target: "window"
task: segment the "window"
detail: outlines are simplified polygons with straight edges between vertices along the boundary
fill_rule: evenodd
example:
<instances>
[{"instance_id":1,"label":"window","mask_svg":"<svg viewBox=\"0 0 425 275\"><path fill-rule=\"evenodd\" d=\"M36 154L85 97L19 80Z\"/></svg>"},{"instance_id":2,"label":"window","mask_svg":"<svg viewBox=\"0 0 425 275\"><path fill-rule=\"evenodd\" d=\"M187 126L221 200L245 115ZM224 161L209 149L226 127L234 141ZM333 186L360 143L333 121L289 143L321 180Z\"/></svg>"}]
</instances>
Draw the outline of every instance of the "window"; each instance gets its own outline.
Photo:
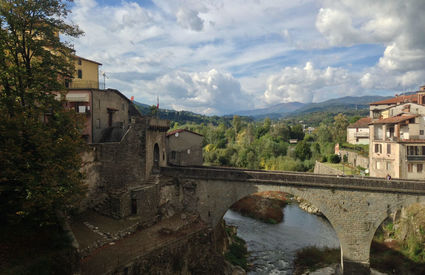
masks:
<instances>
[{"instance_id":1,"label":"window","mask_svg":"<svg viewBox=\"0 0 425 275\"><path fill-rule=\"evenodd\" d=\"M386 170L389 171L391 170L391 162L386 162Z\"/></svg>"},{"instance_id":2,"label":"window","mask_svg":"<svg viewBox=\"0 0 425 275\"><path fill-rule=\"evenodd\" d=\"M419 133L420 135L424 135L424 130L420 130Z\"/></svg>"},{"instance_id":3,"label":"window","mask_svg":"<svg viewBox=\"0 0 425 275\"><path fill-rule=\"evenodd\" d=\"M79 57L78 61L78 65L82 65L82 61Z\"/></svg>"},{"instance_id":4,"label":"window","mask_svg":"<svg viewBox=\"0 0 425 275\"><path fill-rule=\"evenodd\" d=\"M387 154L391 154L391 144L387 144Z\"/></svg>"},{"instance_id":5,"label":"window","mask_svg":"<svg viewBox=\"0 0 425 275\"><path fill-rule=\"evenodd\" d=\"M82 70L79 69L77 72L77 75L79 79L82 79Z\"/></svg>"},{"instance_id":6,"label":"window","mask_svg":"<svg viewBox=\"0 0 425 275\"><path fill-rule=\"evenodd\" d=\"M423 169L423 164L417 164L417 173L422 173Z\"/></svg>"},{"instance_id":7,"label":"window","mask_svg":"<svg viewBox=\"0 0 425 275\"><path fill-rule=\"evenodd\" d=\"M171 159L174 160L176 159L176 151L172 151L171 154Z\"/></svg>"},{"instance_id":8,"label":"window","mask_svg":"<svg viewBox=\"0 0 425 275\"><path fill-rule=\"evenodd\" d=\"M131 213L133 214L137 214L137 207L138 209L137 204L137 199L133 198L131 200Z\"/></svg>"},{"instance_id":9,"label":"window","mask_svg":"<svg viewBox=\"0 0 425 275\"><path fill-rule=\"evenodd\" d=\"M413 172L413 164L409 163L408 166L408 172L411 173Z\"/></svg>"},{"instance_id":10,"label":"window","mask_svg":"<svg viewBox=\"0 0 425 275\"><path fill-rule=\"evenodd\" d=\"M375 153L382 153L382 144L375 144Z\"/></svg>"},{"instance_id":11,"label":"window","mask_svg":"<svg viewBox=\"0 0 425 275\"><path fill-rule=\"evenodd\" d=\"M378 161L376 163L376 169L379 170L381 169L381 163L382 162Z\"/></svg>"}]
</instances>

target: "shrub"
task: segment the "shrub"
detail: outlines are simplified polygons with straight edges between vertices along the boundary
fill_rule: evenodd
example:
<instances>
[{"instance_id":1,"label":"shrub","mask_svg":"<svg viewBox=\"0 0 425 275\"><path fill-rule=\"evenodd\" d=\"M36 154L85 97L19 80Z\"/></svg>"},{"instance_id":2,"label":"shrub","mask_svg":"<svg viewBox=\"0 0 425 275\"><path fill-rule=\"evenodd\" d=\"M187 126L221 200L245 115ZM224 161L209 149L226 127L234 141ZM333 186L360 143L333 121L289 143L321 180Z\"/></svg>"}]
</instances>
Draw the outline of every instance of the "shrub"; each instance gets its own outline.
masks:
<instances>
[{"instance_id":1,"label":"shrub","mask_svg":"<svg viewBox=\"0 0 425 275\"><path fill-rule=\"evenodd\" d=\"M329 162L334 163L339 163L341 160L339 156L335 154L331 154L328 158Z\"/></svg>"}]
</instances>

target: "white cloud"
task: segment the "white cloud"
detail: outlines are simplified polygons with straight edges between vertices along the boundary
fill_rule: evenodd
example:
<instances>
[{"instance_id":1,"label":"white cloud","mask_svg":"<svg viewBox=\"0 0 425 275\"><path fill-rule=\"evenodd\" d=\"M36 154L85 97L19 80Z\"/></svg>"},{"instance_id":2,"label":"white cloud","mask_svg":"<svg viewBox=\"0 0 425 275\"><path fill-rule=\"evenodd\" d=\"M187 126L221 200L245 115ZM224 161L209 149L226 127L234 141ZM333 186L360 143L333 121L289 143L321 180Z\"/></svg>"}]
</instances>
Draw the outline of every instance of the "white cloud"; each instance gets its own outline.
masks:
<instances>
[{"instance_id":1,"label":"white cloud","mask_svg":"<svg viewBox=\"0 0 425 275\"><path fill-rule=\"evenodd\" d=\"M102 68L108 75L107 86L117 88L127 95L134 95L136 99L149 104L155 103L158 92L162 107L184 109L204 113L228 113L238 109L246 109L295 100L305 102L315 102L337 96L366 94L381 89L398 91L418 87L425 80L425 17L421 15L425 9L425 0L326 0L319 1L309 0L282 1L262 0L175 0L171 1L155 0L148 6L144 6L144 1L126 0L109 5L93 0L76 0L71 19L86 32L86 36L74 42L78 55L104 63Z\"/></svg>"},{"instance_id":2,"label":"white cloud","mask_svg":"<svg viewBox=\"0 0 425 275\"><path fill-rule=\"evenodd\" d=\"M423 75L425 75L425 27L425 19L423 15L425 8L425 0L395 0L391 1L381 0L376 1L366 0L347 0L341 1L329 0L324 2L324 8L320 9L316 19L316 27L332 46L346 46L358 44L382 44L386 47L382 55L375 67L367 68L360 82L363 88L378 89L383 87L390 89L410 88L414 89L424 82Z\"/></svg>"},{"instance_id":3,"label":"white cloud","mask_svg":"<svg viewBox=\"0 0 425 275\"><path fill-rule=\"evenodd\" d=\"M354 79L346 69L328 67L325 69L315 69L311 62L307 62L304 67L285 67L279 74L271 75L267 81L267 87L264 93L264 98L267 103L272 104L287 102L297 101L306 103L315 102L331 97L343 96L352 94L354 90L350 83L352 83Z\"/></svg>"},{"instance_id":4,"label":"white cloud","mask_svg":"<svg viewBox=\"0 0 425 275\"><path fill-rule=\"evenodd\" d=\"M165 75L159 78L154 82L150 84L150 88L157 91L162 101L166 106L170 106L177 110L192 110L204 114L226 114L248 107L252 107L246 93L241 87L239 81L233 78L231 74L220 72L213 69L206 72L192 73L177 71L173 73Z\"/></svg>"},{"instance_id":5,"label":"white cloud","mask_svg":"<svg viewBox=\"0 0 425 275\"><path fill-rule=\"evenodd\" d=\"M204 25L204 21L199 17L199 13L196 11L189 9L184 8L180 8L177 13L176 15L177 21L178 24L184 28L189 29L195 31L200 31L203 29Z\"/></svg>"}]
</instances>

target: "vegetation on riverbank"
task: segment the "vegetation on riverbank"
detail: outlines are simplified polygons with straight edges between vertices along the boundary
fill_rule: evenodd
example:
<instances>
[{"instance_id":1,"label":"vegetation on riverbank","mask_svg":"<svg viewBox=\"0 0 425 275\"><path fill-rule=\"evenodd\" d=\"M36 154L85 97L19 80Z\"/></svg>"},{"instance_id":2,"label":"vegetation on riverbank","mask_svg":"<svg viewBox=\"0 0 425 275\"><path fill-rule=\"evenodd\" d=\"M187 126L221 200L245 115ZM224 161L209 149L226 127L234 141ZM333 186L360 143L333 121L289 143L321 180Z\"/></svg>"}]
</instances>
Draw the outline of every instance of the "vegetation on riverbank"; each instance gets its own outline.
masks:
<instances>
[{"instance_id":1,"label":"vegetation on riverbank","mask_svg":"<svg viewBox=\"0 0 425 275\"><path fill-rule=\"evenodd\" d=\"M296 257L294 261L294 274L297 275L302 274L307 271L312 271L328 266L332 264L339 263L340 259L340 249L324 248L318 248L313 246L311 247L307 247L300 250L296 253Z\"/></svg>"},{"instance_id":2,"label":"vegetation on riverbank","mask_svg":"<svg viewBox=\"0 0 425 275\"><path fill-rule=\"evenodd\" d=\"M246 243L245 241L237 236L237 228L233 226L227 226L226 224L225 228L227 237L229 238L229 246L227 251L224 255L226 260L232 264L232 265L236 265L242 268L247 271L248 269L248 264L247 260L248 254Z\"/></svg>"},{"instance_id":3,"label":"vegetation on riverbank","mask_svg":"<svg viewBox=\"0 0 425 275\"><path fill-rule=\"evenodd\" d=\"M245 216L260 220L266 223L274 224L282 222L283 218L283 213L282 209L287 203L286 194L281 192L263 192L261 193L257 193L246 197L240 200L231 206L231 209L240 213Z\"/></svg>"}]
</instances>

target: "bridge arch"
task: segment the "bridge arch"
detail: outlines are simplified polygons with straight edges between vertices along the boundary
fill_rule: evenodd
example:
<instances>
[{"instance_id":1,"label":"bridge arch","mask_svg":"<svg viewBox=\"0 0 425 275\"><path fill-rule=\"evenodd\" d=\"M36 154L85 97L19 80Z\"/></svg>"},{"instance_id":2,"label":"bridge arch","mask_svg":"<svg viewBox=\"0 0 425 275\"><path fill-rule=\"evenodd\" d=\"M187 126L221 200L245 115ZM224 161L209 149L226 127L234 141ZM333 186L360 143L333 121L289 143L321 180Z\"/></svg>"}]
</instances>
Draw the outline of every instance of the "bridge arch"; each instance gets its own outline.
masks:
<instances>
[{"instance_id":1,"label":"bridge arch","mask_svg":"<svg viewBox=\"0 0 425 275\"><path fill-rule=\"evenodd\" d=\"M186 200L186 209L193 210L200 214L201 218L211 226L215 226L233 203L250 194L265 191L279 191L292 194L307 200L320 209L330 222L334 229L340 242L341 254L341 262L344 274L370 274L369 261L371 241L378 227L391 211L413 203L425 201L425 184L419 181L399 180L389 180L374 178L350 177L342 177L304 173L231 169L216 167L165 167L160 169L164 175L176 177L184 190L186 185L190 193L190 200Z\"/></svg>"}]
</instances>

